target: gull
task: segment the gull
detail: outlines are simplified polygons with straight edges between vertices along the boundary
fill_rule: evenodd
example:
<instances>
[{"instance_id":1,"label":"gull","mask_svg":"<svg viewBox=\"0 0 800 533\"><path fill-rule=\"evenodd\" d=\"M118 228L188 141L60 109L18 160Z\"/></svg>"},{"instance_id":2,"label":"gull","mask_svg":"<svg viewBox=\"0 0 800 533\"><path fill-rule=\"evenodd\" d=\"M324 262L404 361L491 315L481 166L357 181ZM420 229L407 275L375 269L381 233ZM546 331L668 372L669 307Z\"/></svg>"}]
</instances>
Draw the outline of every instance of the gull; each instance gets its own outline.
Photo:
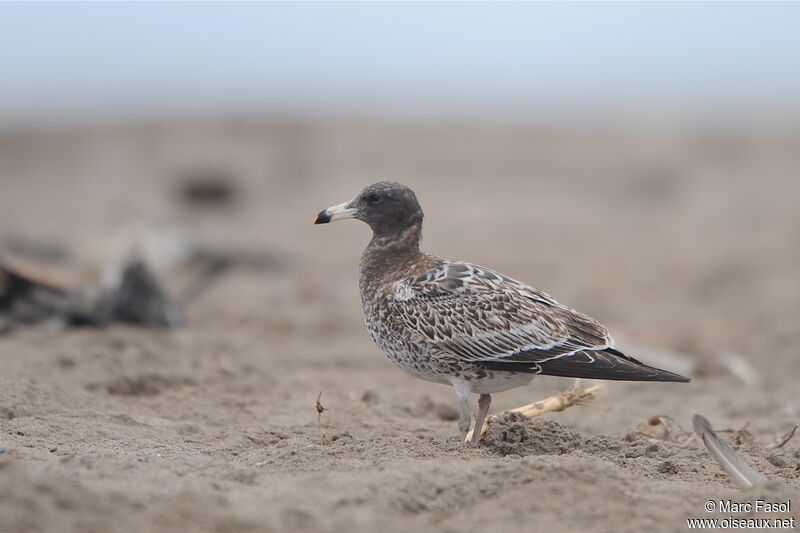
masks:
<instances>
[{"instance_id":1,"label":"gull","mask_svg":"<svg viewBox=\"0 0 800 533\"><path fill-rule=\"evenodd\" d=\"M477 444L491 401L491 394L528 384L537 375L545 375L606 380L688 382L689 378L647 365L619 351L605 327L595 320L559 303L546 293L485 267L437 257L420 251L423 212L415 194L410 188L395 182L384 181L366 186L350 201L324 209L315 217L314 224L324 224L343 219L358 219L370 225L373 235L361 258L359 287L366 326L373 340L391 362L413 376L428 381L452 386L460 401L459 428L463 441L469 431L471 422L469 399L471 393L480 395L471 444Z\"/></svg>"}]
</instances>

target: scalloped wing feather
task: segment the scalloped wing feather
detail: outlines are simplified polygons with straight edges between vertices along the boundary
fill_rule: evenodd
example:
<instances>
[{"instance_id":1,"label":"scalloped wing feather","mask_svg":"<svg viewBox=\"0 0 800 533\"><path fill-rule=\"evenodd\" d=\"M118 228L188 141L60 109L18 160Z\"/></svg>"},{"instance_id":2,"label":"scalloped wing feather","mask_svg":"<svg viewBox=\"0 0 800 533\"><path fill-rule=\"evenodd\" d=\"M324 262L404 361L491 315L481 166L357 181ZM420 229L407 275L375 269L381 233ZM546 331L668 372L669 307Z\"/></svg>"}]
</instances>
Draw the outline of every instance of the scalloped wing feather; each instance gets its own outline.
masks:
<instances>
[{"instance_id":1,"label":"scalloped wing feather","mask_svg":"<svg viewBox=\"0 0 800 533\"><path fill-rule=\"evenodd\" d=\"M509 361L523 353L525 361L539 361L584 349L602 349L611 346L612 341L605 329L592 319L560 304L548 295L489 269L465 263L444 261L422 275L405 279L395 284L394 309L402 318L406 326L414 330L442 351L457 355L461 359L471 361L502 359Z\"/></svg>"},{"instance_id":2,"label":"scalloped wing feather","mask_svg":"<svg viewBox=\"0 0 800 533\"><path fill-rule=\"evenodd\" d=\"M422 342L432 345L432 353L441 357L477 364L488 369L604 379L661 380L685 379L670 373L649 367L613 349L613 340L603 326L591 318L562 305L546 294L489 269L466 263L440 260L435 267L420 275L401 280L394 285L393 311Z\"/></svg>"}]
</instances>

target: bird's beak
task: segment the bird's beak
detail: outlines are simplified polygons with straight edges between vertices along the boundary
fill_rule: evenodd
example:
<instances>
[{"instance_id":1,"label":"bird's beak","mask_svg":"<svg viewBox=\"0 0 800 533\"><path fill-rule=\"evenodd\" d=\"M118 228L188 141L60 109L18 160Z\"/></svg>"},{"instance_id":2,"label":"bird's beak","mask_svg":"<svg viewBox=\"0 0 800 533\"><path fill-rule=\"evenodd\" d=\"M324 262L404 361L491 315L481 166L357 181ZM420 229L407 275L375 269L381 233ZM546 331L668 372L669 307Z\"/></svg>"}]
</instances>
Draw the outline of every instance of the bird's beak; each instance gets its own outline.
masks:
<instances>
[{"instance_id":1,"label":"bird's beak","mask_svg":"<svg viewBox=\"0 0 800 533\"><path fill-rule=\"evenodd\" d=\"M323 224L343 219L354 218L358 213L358 209L347 206L351 203L346 201L345 203L329 207L320 212L315 218L313 224Z\"/></svg>"}]
</instances>

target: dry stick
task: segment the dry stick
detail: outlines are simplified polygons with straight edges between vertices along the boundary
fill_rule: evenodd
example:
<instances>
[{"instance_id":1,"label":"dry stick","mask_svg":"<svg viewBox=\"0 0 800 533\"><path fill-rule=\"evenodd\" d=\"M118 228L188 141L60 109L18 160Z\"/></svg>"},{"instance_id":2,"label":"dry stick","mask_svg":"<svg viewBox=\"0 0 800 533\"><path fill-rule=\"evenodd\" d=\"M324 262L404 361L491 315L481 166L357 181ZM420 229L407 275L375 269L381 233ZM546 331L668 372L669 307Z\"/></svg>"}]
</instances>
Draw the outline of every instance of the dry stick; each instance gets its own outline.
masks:
<instances>
[{"instance_id":1,"label":"dry stick","mask_svg":"<svg viewBox=\"0 0 800 533\"><path fill-rule=\"evenodd\" d=\"M580 380L576 380L573 386L567 391L558 393L543 400L530 404L516 408L488 417L481 430L481 438L486 434L489 426L494 419L507 413L519 413L530 418L533 418L549 412L559 412L575 405L586 405L596 398L597 393L602 389L603 385L596 385L585 389L580 383ZM470 442L474 428L466 435L465 442Z\"/></svg>"},{"instance_id":2,"label":"dry stick","mask_svg":"<svg viewBox=\"0 0 800 533\"><path fill-rule=\"evenodd\" d=\"M325 409L321 403L321 399L322 391L320 391L316 400L315 405L317 413L317 424L320 437L320 442L324 445L324 434L322 430L321 423L321 416Z\"/></svg>"},{"instance_id":3,"label":"dry stick","mask_svg":"<svg viewBox=\"0 0 800 533\"><path fill-rule=\"evenodd\" d=\"M766 446L767 449L779 449L783 447L794 435L799 426L795 425L791 430L782 436L777 439L772 443Z\"/></svg>"}]
</instances>

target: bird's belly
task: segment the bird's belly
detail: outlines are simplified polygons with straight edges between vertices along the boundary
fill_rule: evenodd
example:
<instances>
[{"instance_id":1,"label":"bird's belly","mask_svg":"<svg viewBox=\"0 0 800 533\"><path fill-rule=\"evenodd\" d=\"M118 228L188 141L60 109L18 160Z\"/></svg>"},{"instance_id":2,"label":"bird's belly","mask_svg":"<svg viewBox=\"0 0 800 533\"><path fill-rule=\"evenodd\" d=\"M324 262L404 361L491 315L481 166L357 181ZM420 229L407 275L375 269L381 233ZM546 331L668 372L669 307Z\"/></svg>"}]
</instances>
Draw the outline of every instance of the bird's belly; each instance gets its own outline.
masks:
<instances>
[{"instance_id":1,"label":"bird's belly","mask_svg":"<svg viewBox=\"0 0 800 533\"><path fill-rule=\"evenodd\" d=\"M428 354L423 351L410 346L403 346L402 343L385 342L385 339L380 342L376 339L376 343L387 358L396 366L417 378L438 383L449 384L448 376L452 373L452 369L448 368L437 361Z\"/></svg>"},{"instance_id":2,"label":"bird's belly","mask_svg":"<svg viewBox=\"0 0 800 533\"><path fill-rule=\"evenodd\" d=\"M452 384L453 378L469 382L472 393L487 394L499 392L530 383L535 375L528 373L517 373L485 370L474 364L450 360L443 354L437 355L430 352L429 348L414 342L412 337L403 335L402 330L398 331L386 327L386 321L367 321L369 332L373 340L389 360L398 367L413 376L424 380L444 384Z\"/></svg>"},{"instance_id":3,"label":"bird's belly","mask_svg":"<svg viewBox=\"0 0 800 533\"><path fill-rule=\"evenodd\" d=\"M449 376L452 375L453 369L444 364L436 358L431 356L427 348L416 343L409 337L402 334L402 332L394 331L387 327L385 321L367 321L368 330L374 342L391 362L402 370L420 379L443 384L450 384Z\"/></svg>"}]
</instances>

